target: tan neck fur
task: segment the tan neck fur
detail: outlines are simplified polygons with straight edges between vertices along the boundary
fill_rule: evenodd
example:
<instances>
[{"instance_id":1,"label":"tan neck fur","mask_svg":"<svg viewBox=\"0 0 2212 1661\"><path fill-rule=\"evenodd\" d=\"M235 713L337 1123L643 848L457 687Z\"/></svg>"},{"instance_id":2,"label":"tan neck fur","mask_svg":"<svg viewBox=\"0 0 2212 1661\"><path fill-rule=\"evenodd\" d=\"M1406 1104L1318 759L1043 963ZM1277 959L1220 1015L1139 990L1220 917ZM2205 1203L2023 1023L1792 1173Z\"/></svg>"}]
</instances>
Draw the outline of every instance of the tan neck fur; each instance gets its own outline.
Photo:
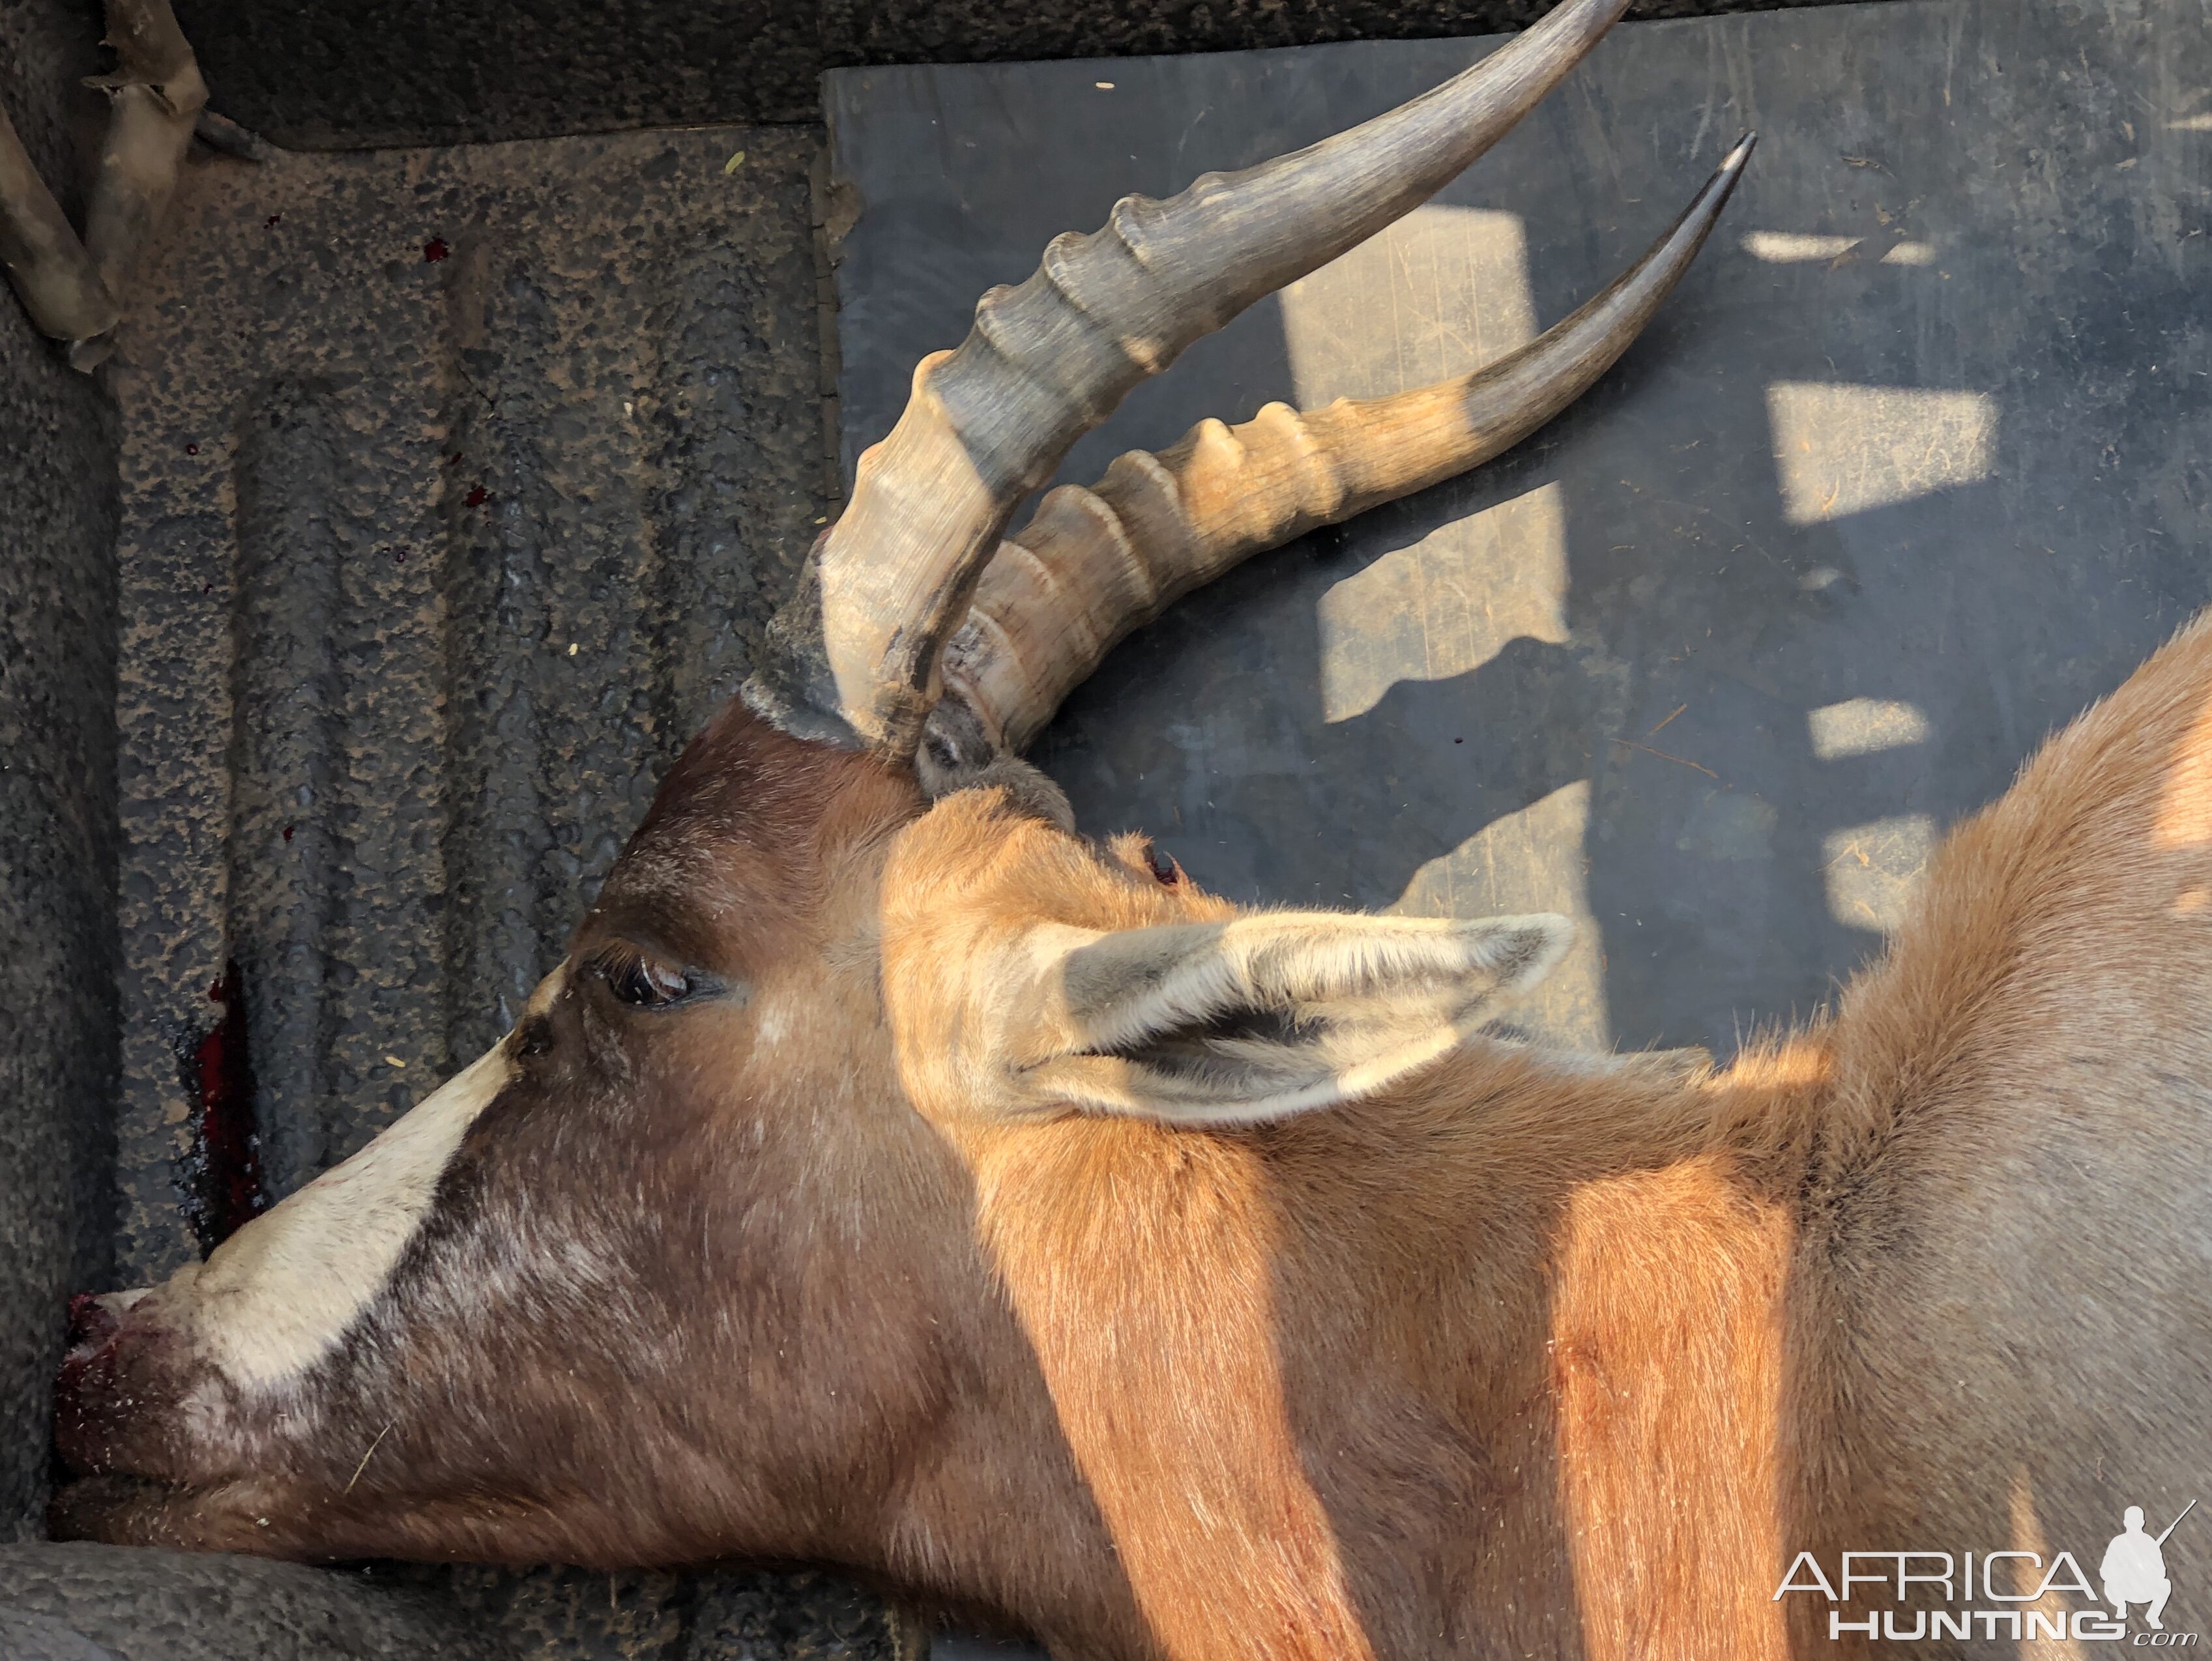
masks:
<instances>
[{"instance_id":1,"label":"tan neck fur","mask_svg":"<svg viewBox=\"0 0 2212 1661\"><path fill-rule=\"evenodd\" d=\"M1825 1042L1814 1037L1701 1080L1637 1063L1607 1075L1563 1071L1510 1049L1475 1051L1393 1098L1245 1132L1202 1137L1122 1120L962 1130L957 1139L974 1176L979 1232L1049 1395L1053 1419L1115 1544L1111 1565L1066 1561L1030 1585L1126 1573L1138 1616L1164 1653L1193 1658L1441 1654L1494 1644L1540 1653L1579 1643L1589 1655L1634 1653L1669 1603L1649 1595L1647 1565L1744 1588L1730 1622L1753 1653L1773 1634L1781 1296L1793 1233L1790 1201L1828 1071ZM1708 1519L1723 1490L1741 1528L1715 1531ZM1618 1385L1640 1383L1630 1411Z\"/></svg>"}]
</instances>

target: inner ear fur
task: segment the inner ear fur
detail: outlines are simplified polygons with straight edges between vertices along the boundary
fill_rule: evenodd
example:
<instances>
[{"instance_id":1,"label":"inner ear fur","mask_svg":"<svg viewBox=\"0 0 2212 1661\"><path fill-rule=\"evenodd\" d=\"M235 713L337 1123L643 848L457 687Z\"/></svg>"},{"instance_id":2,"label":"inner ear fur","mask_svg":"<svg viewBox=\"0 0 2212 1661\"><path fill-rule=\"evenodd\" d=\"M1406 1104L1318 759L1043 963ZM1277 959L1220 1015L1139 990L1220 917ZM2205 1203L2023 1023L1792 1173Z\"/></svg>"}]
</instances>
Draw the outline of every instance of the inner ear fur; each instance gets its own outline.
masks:
<instances>
[{"instance_id":1,"label":"inner ear fur","mask_svg":"<svg viewBox=\"0 0 2212 1661\"><path fill-rule=\"evenodd\" d=\"M1179 924L1109 932L1048 927L1031 944L1036 995L1030 1033L1008 1035L1033 1058L1015 1065L1017 1093L1036 1110L1073 1107L1194 1124L1256 1123L1329 1105L1376 1090L1455 1048L1486 1020L1491 1005L1538 982L1571 943L1571 922L1550 912L1472 920L1395 918L1321 912L1268 912L1221 921Z\"/></svg>"}]
</instances>

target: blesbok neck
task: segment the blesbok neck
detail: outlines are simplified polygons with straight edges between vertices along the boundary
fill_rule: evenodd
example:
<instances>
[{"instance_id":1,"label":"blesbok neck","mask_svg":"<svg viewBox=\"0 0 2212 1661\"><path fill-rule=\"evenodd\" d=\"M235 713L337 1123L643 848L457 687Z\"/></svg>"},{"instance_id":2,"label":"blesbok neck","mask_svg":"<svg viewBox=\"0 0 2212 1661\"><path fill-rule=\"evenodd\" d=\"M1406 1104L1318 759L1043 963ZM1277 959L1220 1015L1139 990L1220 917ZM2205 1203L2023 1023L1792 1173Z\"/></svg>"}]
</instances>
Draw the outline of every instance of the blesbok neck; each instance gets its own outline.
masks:
<instances>
[{"instance_id":1,"label":"blesbok neck","mask_svg":"<svg viewBox=\"0 0 2212 1661\"><path fill-rule=\"evenodd\" d=\"M974 1178L980 1237L1049 1395L1057 1458L1071 1456L1151 1636L1170 1655L1278 1656L1454 1652L1432 1633L1396 1629L1449 1583L1462 1646L1522 1640L1547 1653L1556 1635L1521 1631L1516 1614L1582 1600L1586 1619L1606 1620L1583 1570L1644 1549L1612 1533L1619 1519L1697 1515L1675 1490L1741 1488L1747 1514L1771 1519L1779 1434L1782 1295L1795 1234L1794 1191L1827 1083L1828 1050L1817 1037L1757 1056L1723 1076L1690 1074L1656 1060L1577 1070L1503 1048L1474 1050L1390 1096L1254 1130L1202 1137L1105 1118L956 1133ZM1606 1379L1657 1365L1675 1361L1674 1410L1658 1422L1613 1422ZM1196 1580L1225 1538L1271 1570L1233 1589ZM1095 1582L1097 1564L1073 1562L1025 1585ZM1759 1555L1771 1542L1749 1537L1686 1549ZM1763 1597L1764 1558L1737 1578ZM1488 1584L1489 1565L1510 1563L1520 1579ZM1532 1562L1559 1585L1528 1584Z\"/></svg>"}]
</instances>

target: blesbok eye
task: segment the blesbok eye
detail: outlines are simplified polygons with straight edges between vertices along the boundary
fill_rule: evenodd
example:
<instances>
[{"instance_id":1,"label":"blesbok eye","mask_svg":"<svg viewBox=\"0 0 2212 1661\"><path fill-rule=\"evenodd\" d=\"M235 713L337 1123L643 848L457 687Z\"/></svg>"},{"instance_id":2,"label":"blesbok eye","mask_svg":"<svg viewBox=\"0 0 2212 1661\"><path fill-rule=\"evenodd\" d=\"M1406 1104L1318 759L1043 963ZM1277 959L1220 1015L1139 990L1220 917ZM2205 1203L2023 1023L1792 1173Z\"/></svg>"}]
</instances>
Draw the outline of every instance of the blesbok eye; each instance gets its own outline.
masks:
<instances>
[{"instance_id":1,"label":"blesbok eye","mask_svg":"<svg viewBox=\"0 0 2212 1661\"><path fill-rule=\"evenodd\" d=\"M648 1009L672 1005L706 989L702 979L625 943L607 948L592 958L590 967L619 1002L634 1008Z\"/></svg>"}]
</instances>

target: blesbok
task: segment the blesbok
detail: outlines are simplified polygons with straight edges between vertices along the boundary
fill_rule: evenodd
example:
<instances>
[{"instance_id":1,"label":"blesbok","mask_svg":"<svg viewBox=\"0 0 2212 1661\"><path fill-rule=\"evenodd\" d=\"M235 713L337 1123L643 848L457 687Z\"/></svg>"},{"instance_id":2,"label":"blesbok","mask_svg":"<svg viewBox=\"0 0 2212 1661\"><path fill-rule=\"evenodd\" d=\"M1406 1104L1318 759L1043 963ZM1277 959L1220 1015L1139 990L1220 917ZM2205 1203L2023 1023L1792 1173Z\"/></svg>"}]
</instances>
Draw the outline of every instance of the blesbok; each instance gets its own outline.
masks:
<instances>
[{"instance_id":1,"label":"blesbok","mask_svg":"<svg viewBox=\"0 0 2212 1661\"><path fill-rule=\"evenodd\" d=\"M1411 208L1498 138L1609 25L1626 0L1577 0L1426 97L1304 153L1116 211L1106 233L1054 243L1036 277L985 298L967 343L921 365L912 401L816 552L750 692L691 744L514 1032L373 1143L161 1288L85 1303L59 1389L63 1535L286 1555L674 1565L738 1555L820 1559L1032 1629L1062 1657L1740 1656L1828 1645L1831 1603L1802 1586L1852 1551L2078 1553L2138 1503L2209 1482L2205 993L2212 985L2212 628L2192 627L2061 738L1934 860L1917 913L1826 1021L1711 1071L1668 1058L1558 1055L1485 1032L1563 949L1562 919L1418 920L1235 908L1133 838L1090 843L1018 750L1121 633L1242 555L1477 463L1548 419L1617 356L1694 256L1746 161L1742 145L1641 264L1519 355L1449 386L1195 433L1003 528L1079 433L1206 330Z\"/></svg>"}]
</instances>

